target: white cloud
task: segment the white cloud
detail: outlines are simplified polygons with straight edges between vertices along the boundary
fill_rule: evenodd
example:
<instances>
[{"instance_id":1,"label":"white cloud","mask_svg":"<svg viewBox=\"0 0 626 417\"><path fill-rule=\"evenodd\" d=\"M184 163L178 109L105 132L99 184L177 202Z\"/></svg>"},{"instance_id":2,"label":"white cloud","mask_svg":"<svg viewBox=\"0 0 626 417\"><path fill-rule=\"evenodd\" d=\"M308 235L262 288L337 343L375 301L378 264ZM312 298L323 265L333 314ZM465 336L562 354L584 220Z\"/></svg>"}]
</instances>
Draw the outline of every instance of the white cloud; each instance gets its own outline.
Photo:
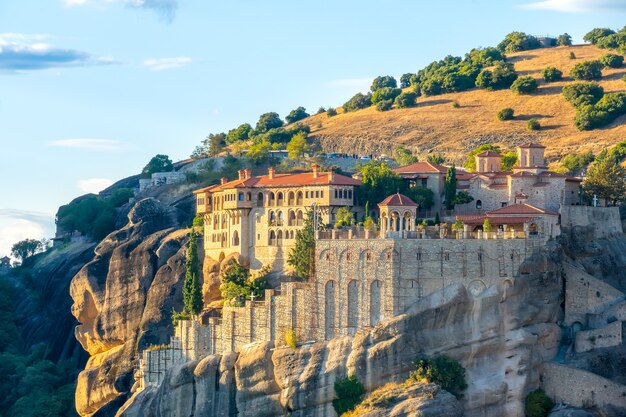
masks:
<instances>
[{"instance_id":1,"label":"white cloud","mask_svg":"<svg viewBox=\"0 0 626 417\"><path fill-rule=\"evenodd\" d=\"M54 223L54 216L49 214L22 210L14 209L0 209L0 257L10 254L11 246L15 243L27 238L37 239L53 237L55 228Z\"/></svg>"},{"instance_id":2,"label":"white cloud","mask_svg":"<svg viewBox=\"0 0 626 417\"><path fill-rule=\"evenodd\" d=\"M75 139L71 139L53 140L49 142L49 146L56 147L80 149L103 151L114 151L128 149L129 145L121 141L104 139L84 138L77 138Z\"/></svg>"},{"instance_id":3,"label":"white cloud","mask_svg":"<svg viewBox=\"0 0 626 417\"><path fill-rule=\"evenodd\" d=\"M626 12L626 3L622 0L544 0L531 3L520 5L521 8L539 10L547 10L572 13L579 13L615 11L619 11Z\"/></svg>"},{"instance_id":4,"label":"white cloud","mask_svg":"<svg viewBox=\"0 0 626 417\"><path fill-rule=\"evenodd\" d=\"M159 71L178 68L185 66L192 62L192 58L183 56L179 57L165 58L154 59L150 59L146 60L141 65L153 71Z\"/></svg>"},{"instance_id":5,"label":"white cloud","mask_svg":"<svg viewBox=\"0 0 626 417\"><path fill-rule=\"evenodd\" d=\"M83 6L87 5L104 6L112 4L118 4L137 9L150 9L157 12L168 21L172 20L178 7L178 0L62 0L63 4L68 7Z\"/></svg>"},{"instance_id":6,"label":"white cloud","mask_svg":"<svg viewBox=\"0 0 626 417\"><path fill-rule=\"evenodd\" d=\"M328 82L327 85L331 87L339 88L362 89L369 89L373 79L373 77L369 78L357 78L339 79Z\"/></svg>"},{"instance_id":7,"label":"white cloud","mask_svg":"<svg viewBox=\"0 0 626 417\"><path fill-rule=\"evenodd\" d=\"M82 191L88 193L92 193L96 194L110 186L115 182L111 179L103 178L90 178L92 179L79 180L77 183L78 188Z\"/></svg>"}]
</instances>

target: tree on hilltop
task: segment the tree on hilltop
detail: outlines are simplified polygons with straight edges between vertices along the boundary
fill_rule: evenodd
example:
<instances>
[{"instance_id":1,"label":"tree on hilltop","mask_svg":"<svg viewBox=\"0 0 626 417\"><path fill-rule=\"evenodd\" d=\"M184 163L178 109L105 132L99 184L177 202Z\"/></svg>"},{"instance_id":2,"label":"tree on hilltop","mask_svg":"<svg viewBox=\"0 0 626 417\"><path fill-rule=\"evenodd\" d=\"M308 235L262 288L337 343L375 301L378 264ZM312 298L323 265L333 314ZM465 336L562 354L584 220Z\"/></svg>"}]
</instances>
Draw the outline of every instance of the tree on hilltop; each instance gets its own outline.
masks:
<instances>
[{"instance_id":1,"label":"tree on hilltop","mask_svg":"<svg viewBox=\"0 0 626 417\"><path fill-rule=\"evenodd\" d=\"M284 123L276 112L269 112L263 114L260 116L255 128L255 132L258 134L268 132L269 130L282 127Z\"/></svg>"},{"instance_id":2,"label":"tree on hilltop","mask_svg":"<svg viewBox=\"0 0 626 417\"><path fill-rule=\"evenodd\" d=\"M600 39L612 35L616 32L608 28L595 28L586 34L583 38L584 41L596 45Z\"/></svg>"},{"instance_id":3,"label":"tree on hilltop","mask_svg":"<svg viewBox=\"0 0 626 417\"><path fill-rule=\"evenodd\" d=\"M373 93L378 90L382 88L397 88L397 82L395 78L391 76L379 76L374 79L370 88L371 92Z\"/></svg>"},{"instance_id":4,"label":"tree on hilltop","mask_svg":"<svg viewBox=\"0 0 626 417\"><path fill-rule=\"evenodd\" d=\"M571 46L572 44L572 38L569 34L565 33L563 34L558 36L557 41L557 45L562 46Z\"/></svg>"},{"instance_id":5,"label":"tree on hilltop","mask_svg":"<svg viewBox=\"0 0 626 417\"><path fill-rule=\"evenodd\" d=\"M286 150L287 148L289 158L293 160L300 161L310 150L310 146L307 141L307 135L303 132L297 133L299 134L294 135L287 145Z\"/></svg>"},{"instance_id":6,"label":"tree on hilltop","mask_svg":"<svg viewBox=\"0 0 626 417\"><path fill-rule=\"evenodd\" d=\"M16 258L22 263L28 258L38 253L43 252L46 248L45 242L39 240L33 239L25 239L12 245L11 250L11 255Z\"/></svg>"},{"instance_id":7,"label":"tree on hilltop","mask_svg":"<svg viewBox=\"0 0 626 417\"><path fill-rule=\"evenodd\" d=\"M595 161L589 167L582 187L589 196L596 195L601 198L605 198L605 205L615 205L620 201L624 200L626 193L626 170L613 155L612 157L606 150L599 154Z\"/></svg>"},{"instance_id":8,"label":"tree on hilltop","mask_svg":"<svg viewBox=\"0 0 626 417\"><path fill-rule=\"evenodd\" d=\"M141 176L149 178L152 173L163 172L170 172L174 170L173 162L171 160L167 155L159 154L153 157L143 169Z\"/></svg>"},{"instance_id":9,"label":"tree on hilltop","mask_svg":"<svg viewBox=\"0 0 626 417\"><path fill-rule=\"evenodd\" d=\"M299 106L288 114L285 119L288 124L291 124L297 122L306 118L310 116L306 111L305 107Z\"/></svg>"},{"instance_id":10,"label":"tree on hilltop","mask_svg":"<svg viewBox=\"0 0 626 417\"><path fill-rule=\"evenodd\" d=\"M598 61L586 61L577 63L571 71L570 74L575 80L584 80L588 81L597 80L602 78L602 69L604 65Z\"/></svg>"}]
</instances>

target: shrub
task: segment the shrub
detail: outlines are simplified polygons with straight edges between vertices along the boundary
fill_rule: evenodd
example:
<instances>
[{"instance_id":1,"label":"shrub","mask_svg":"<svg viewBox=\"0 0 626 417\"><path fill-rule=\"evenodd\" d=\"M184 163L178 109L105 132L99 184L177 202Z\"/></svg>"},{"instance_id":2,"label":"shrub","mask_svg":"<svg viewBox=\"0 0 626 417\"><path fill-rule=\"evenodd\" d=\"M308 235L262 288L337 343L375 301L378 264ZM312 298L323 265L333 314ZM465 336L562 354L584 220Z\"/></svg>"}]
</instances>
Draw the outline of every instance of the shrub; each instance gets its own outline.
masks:
<instances>
[{"instance_id":1,"label":"shrub","mask_svg":"<svg viewBox=\"0 0 626 417\"><path fill-rule=\"evenodd\" d=\"M392 101L402 93L402 90L398 88L385 87L377 90L372 94L371 99L372 104L376 104L388 100Z\"/></svg>"},{"instance_id":2,"label":"shrub","mask_svg":"<svg viewBox=\"0 0 626 417\"><path fill-rule=\"evenodd\" d=\"M572 38L569 34L565 33L557 37L557 45L562 46L571 46L572 44Z\"/></svg>"},{"instance_id":3,"label":"shrub","mask_svg":"<svg viewBox=\"0 0 626 417\"><path fill-rule=\"evenodd\" d=\"M617 93L610 93L605 95L595 105L589 104L583 105L578 108L577 114L575 120L575 125L580 131L590 130L604 126L610 123L620 116L626 113L626 93L619 92Z\"/></svg>"},{"instance_id":4,"label":"shrub","mask_svg":"<svg viewBox=\"0 0 626 417\"><path fill-rule=\"evenodd\" d=\"M622 55L612 54L607 54L600 57L599 62L606 68L618 68L622 66L624 61L624 57Z\"/></svg>"},{"instance_id":5,"label":"shrub","mask_svg":"<svg viewBox=\"0 0 626 417\"><path fill-rule=\"evenodd\" d=\"M333 117L337 115L337 112L335 108L329 106L327 110L326 111L327 116L329 117Z\"/></svg>"},{"instance_id":6,"label":"shrub","mask_svg":"<svg viewBox=\"0 0 626 417\"><path fill-rule=\"evenodd\" d=\"M528 50L536 49L542 47L536 37L527 34L522 32L513 32L508 34L502 42L498 45L498 49L503 52L507 53L511 53Z\"/></svg>"},{"instance_id":7,"label":"shrub","mask_svg":"<svg viewBox=\"0 0 626 417\"><path fill-rule=\"evenodd\" d=\"M607 28L595 28L586 34L583 39L585 42L589 42L595 45L602 38L603 38L616 33L612 30Z\"/></svg>"},{"instance_id":8,"label":"shrub","mask_svg":"<svg viewBox=\"0 0 626 417\"><path fill-rule=\"evenodd\" d=\"M320 106L317 111L316 114L316 115L324 113L327 111L323 106Z\"/></svg>"},{"instance_id":9,"label":"shrub","mask_svg":"<svg viewBox=\"0 0 626 417\"><path fill-rule=\"evenodd\" d=\"M256 125L255 130L257 134L267 132L272 129L276 129L283 126L283 122L280 118L278 114L274 112L269 112L261 115L258 120Z\"/></svg>"},{"instance_id":10,"label":"shrub","mask_svg":"<svg viewBox=\"0 0 626 417\"><path fill-rule=\"evenodd\" d=\"M397 108L407 108L412 107L416 105L417 95L415 92L403 92L395 98L395 104Z\"/></svg>"},{"instance_id":11,"label":"shrub","mask_svg":"<svg viewBox=\"0 0 626 417\"><path fill-rule=\"evenodd\" d=\"M574 52L570 52L569 57L569 59L573 60L576 59L576 56Z\"/></svg>"},{"instance_id":12,"label":"shrub","mask_svg":"<svg viewBox=\"0 0 626 417\"><path fill-rule=\"evenodd\" d=\"M374 79L370 88L370 91L373 93L378 90L384 88L397 88L397 82L395 78L391 76L379 76Z\"/></svg>"},{"instance_id":13,"label":"shrub","mask_svg":"<svg viewBox=\"0 0 626 417\"><path fill-rule=\"evenodd\" d=\"M598 61L585 61L575 65L570 74L574 79L579 80L584 80L588 81L602 79L602 71L603 65Z\"/></svg>"},{"instance_id":14,"label":"shrub","mask_svg":"<svg viewBox=\"0 0 626 417\"><path fill-rule=\"evenodd\" d=\"M284 336L284 340L287 345L288 346L293 349L296 349L297 345L297 337L296 333L294 329L288 329L287 331L286 329Z\"/></svg>"},{"instance_id":15,"label":"shrub","mask_svg":"<svg viewBox=\"0 0 626 417\"><path fill-rule=\"evenodd\" d=\"M442 82L436 79L429 79L420 84L421 95L426 96L432 96L441 94L444 92Z\"/></svg>"},{"instance_id":16,"label":"shrub","mask_svg":"<svg viewBox=\"0 0 626 417\"><path fill-rule=\"evenodd\" d=\"M391 110L393 103L393 101L391 100L385 100L378 102L376 105L376 109L379 111L386 111Z\"/></svg>"},{"instance_id":17,"label":"shrub","mask_svg":"<svg viewBox=\"0 0 626 417\"><path fill-rule=\"evenodd\" d=\"M562 79L562 71L554 67L548 67L543 70L542 75L545 81L548 82L553 82L558 81Z\"/></svg>"},{"instance_id":18,"label":"shrub","mask_svg":"<svg viewBox=\"0 0 626 417\"><path fill-rule=\"evenodd\" d=\"M529 393L525 401L525 417L546 417L555 404L545 393L542 389L537 389Z\"/></svg>"},{"instance_id":19,"label":"shrub","mask_svg":"<svg viewBox=\"0 0 626 417\"><path fill-rule=\"evenodd\" d=\"M527 123L527 129L533 131L539 130L541 127L540 123L537 119L533 118L531 118Z\"/></svg>"},{"instance_id":20,"label":"shrub","mask_svg":"<svg viewBox=\"0 0 626 417\"><path fill-rule=\"evenodd\" d=\"M415 365L415 370L410 373L409 380L420 381L424 379L431 383L437 384L454 395L460 397L462 392L467 388L467 384L465 380L465 369L461 366L459 362L446 356L439 356L431 359L419 358L412 363Z\"/></svg>"},{"instance_id":21,"label":"shrub","mask_svg":"<svg viewBox=\"0 0 626 417\"><path fill-rule=\"evenodd\" d=\"M343 110L346 112L350 112L365 108L370 107L372 103L371 100L371 94L364 95L361 93L357 93L349 100L343 105Z\"/></svg>"},{"instance_id":22,"label":"shrub","mask_svg":"<svg viewBox=\"0 0 626 417\"><path fill-rule=\"evenodd\" d=\"M512 91L520 95L525 94L529 94L537 90L537 81L533 77L529 76L524 76L526 77L521 77L515 80L512 84L510 88Z\"/></svg>"},{"instance_id":23,"label":"shrub","mask_svg":"<svg viewBox=\"0 0 626 417\"><path fill-rule=\"evenodd\" d=\"M565 86L562 91L563 97L575 107L579 107L585 105L592 105L598 102L604 95L604 89L596 83L582 82L584 83L576 83Z\"/></svg>"},{"instance_id":24,"label":"shrub","mask_svg":"<svg viewBox=\"0 0 626 417\"><path fill-rule=\"evenodd\" d=\"M459 101L453 101L451 105L453 109L454 108L459 108L461 107L459 103L457 102Z\"/></svg>"},{"instance_id":25,"label":"shrub","mask_svg":"<svg viewBox=\"0 0 626 417\"><path fill-rule=\"evenodd\" d=\"M502 121L511 120L514 118L514 110L511 108L503 108L497 112L497 118Z\"/></svg>"},{"instance_id":26,"label":"shrub","mask_svg":"<svg viewBox=\"0 0 626 417\"><path fill-rule=\"evenodd\" d=\"M346 412L353 410L360 401L365 391L363 386L355 376L352 375L347 377L335 380L334 387L336 398L332 401L333 407L339 417Z\"/></svg>"},{"instance_id":27,"label":"shrub","mask_svg":"<svg viewBox=\"0 0 626 417\"><path fill-rule=\"evenodd\" d=\"M483 88L490 90L496 90L509 88L518 77L515 71L513 64L505 62L498 62L493 70L484 70L477 76L476 83L476 87Z\"/></svg>"}]
</instances>

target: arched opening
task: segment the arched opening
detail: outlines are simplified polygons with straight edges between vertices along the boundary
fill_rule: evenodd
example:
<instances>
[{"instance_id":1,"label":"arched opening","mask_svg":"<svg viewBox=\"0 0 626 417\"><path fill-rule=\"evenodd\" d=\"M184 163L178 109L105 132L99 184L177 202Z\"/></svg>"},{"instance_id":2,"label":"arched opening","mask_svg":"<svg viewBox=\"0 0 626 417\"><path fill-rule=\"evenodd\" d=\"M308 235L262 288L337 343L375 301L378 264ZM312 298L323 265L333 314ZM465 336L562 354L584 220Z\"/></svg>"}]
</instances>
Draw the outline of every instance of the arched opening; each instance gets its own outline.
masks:
<instances>
[{"instance_id":1,"label":"arched opening","mask_svg":"<svg viewBox=\"0 0 626 417\"><path fill-rule=\"evenodd\" d=\"M359 312L358 282L355 280L351 280L348 285L348 325L351 334L354 334L358 326Z\"/></svg>"},{"instance_id":2,"label":"arched opening","mask_svg":"<svg viewBox=\"0 0 626 417\"><path fill-rule=\"evenodd\" d=\"M279 210L277 213L277 225L282 227L284 219L283 216L283 212Z\"/></svg>"},{"instance_id":3,"label":"arched opening","mask_svg":"<svg viewBox=\"0 0 626 417\"><path fill-rule=\"evenodd\" d=\"M296 215L294 211L292 210L290 210L288 214L288 225L291 226L295 226L296 224Z\"/></svg>"},{"instance_id":4,"label":"arched opening","mask_svg":"<svg viewBox=\"0 0 626 417\"><path fill-rule=\"evenodd\" d=\"M482 209L482 201L480 200L476 200L476 209L478 210Z\"/></svg>"},{"instance_id":5,"label":"arched opening","mask_svg":"<svg viewBox=\"0 0 626 417\"><path fill-rule=\"evenodd\" d=\"M303 203L303 195L302 191L298 191L296 195L296 205L301 206Z\"/></svg>"},{"instance_id":6,"label":"arched opening","mask_svg":"<svg viewBox=\"0 0 626 417\"><path fill-rule=\"evenodd\" d=\"M246 197L246 201L251 201L252 197L252 193L251 192L247 192Z\"/></svg>"},{"instance_id":7,"label":"arched opening","mask_svg":"<svg viewBox=\"0 0 626 417\"><path fill-rule=\"evenodd\" d=\"M274 211L270 211L269 214L269 222L271 226L275 226L276 224L276 213Z\"/></svg>"},{"instance_id":8,"label":"arched opening","mask_svg":"<svg viewBox=\"0 0 626 417\"><path fill-rule=\"evenodd\" d=\"M409 212L405 212L403 217L403 230L409 231L412 229L411 226L411 215Z\"/></svg>"},{"instance_id":9,"label":"arched opening","mask_svg":"<svg viewBox=\"0 0 626 417\"><path fill-rule=\"evenodd\" d=\"M268 205L270 206L274 206L275 204L275 194L273 192L269 192L268 197Z\"/></svg>"},{"instance_id":10,"label":"arched opening","mask_svg":"<svg viewBox=\"0 0 626 417\"><path fill-rule=\"evenodd\" d=\"M243 192L239 192L238 195L238 201L244 201L244 194Z\"/></svg>"},{"instance_id":11,"label":"arched opening","mask_svg":"<svg viewBox=\"0 0 626 417\"><path fill-rule=\"evenodd\" d=\"M262 192L259 192L257 195L257 205L258 207L262 207L264 203L264 197Z\"/></svg>"},{"instance_id":12,"label":"arched opening","mask_svg":"<svg viewBox=\"0 0 626 417\"><path fill-rule=\"evenodd\" d=\"M234 246L238 246L240 242L239 241L239 236L238 231L234 231L233 233L232 244Z\"/></svg>"},{"instance_id":13,"label":"arched opening","mask_svg":"<svg viewBox=\"0 0 626 417\"><path fill-rule=\"evenodd\" d=\"M329 340L333 338L335 334L335 281L329 280L325 286L325 307L324 311L325 315L325 339Z\"/></svg>"},{"instance_id":14,"label":"arched opening","mask_svg":"<svg viewBox=\"0 0 626 417\"><path fill-rule=\"evenodd\" d=\"M284 196L282 192L278 192L277 197L277 204L278 206L282 206L284 202Z\"/></svg>"},{"instance_id":15,"label":"arched opening","mask_svg":"<svg viewBox=\"0 0 626 417\"><path fill-rule=\"evenodd\" d=\"M268 242L269 246L275 246L276 244L276 235L274 231L272 229L269 233L269 237Z\"/></svg>"},{"instance_id":16,"label":"arched opening","mask_svg":"<svg viewBox=\"0 0 626 417\"><path fill-rule=\"evenodd\" d=\"M375 280L371 283L370 290L370 325L373 326L377 325L380 321L381 317L381 290L382 284L380 280Z\"/></svg>"},{"instance_id":17,"label":"arched opening","mask_svg":"<svg viewBox=\"0 0 626 417\"><path fill-rule=\"evenodd\" d=\"M529 234L532 235L538 235L538 227L537 223L534 222L529 225Z\"/></svg>"},{"instance_id":18,"label":"arched opening","mask_svg":"<svg viewBox=\"0 0 626 417\"><path fill-rule=\"evenodd\" d=\"M290 191L288 194L288 205L290 206L294 205L295 199L295 195L293 191Z\"/></svg>"},{"instance_id":19,"label":"arched opening","mask_svg":"<svg viewBox=\"0 0 626 417\"><path fill-rule=\"evenodd\" d=\"M303 214L302 210L298 210L297 212L296 219L296 225L298 226L302 226L303 224Z\"/></svg>"},{"instance_id":20,"label":"arched opening","mask_svg":"<svg viewBox=\"0 0 626 417\"><path fill-rule=\"evenodd\" d=\"M394 212L391 213L391 218L392 226L391 230L394 232L396 232L400 230L400 219L398 213L394 211Z\"/></svg>"},{"instance_id":21,"label":"arched opening","mask_svg":"<svg viewBox=\"0 0 626 417\"><path fill-rule=\"evenodd\" d=\"M276 239L276 245L278 246L282 246L283 237L283 233L282 230L280 230L277 232Z\"/></svg>"}]
</instances>

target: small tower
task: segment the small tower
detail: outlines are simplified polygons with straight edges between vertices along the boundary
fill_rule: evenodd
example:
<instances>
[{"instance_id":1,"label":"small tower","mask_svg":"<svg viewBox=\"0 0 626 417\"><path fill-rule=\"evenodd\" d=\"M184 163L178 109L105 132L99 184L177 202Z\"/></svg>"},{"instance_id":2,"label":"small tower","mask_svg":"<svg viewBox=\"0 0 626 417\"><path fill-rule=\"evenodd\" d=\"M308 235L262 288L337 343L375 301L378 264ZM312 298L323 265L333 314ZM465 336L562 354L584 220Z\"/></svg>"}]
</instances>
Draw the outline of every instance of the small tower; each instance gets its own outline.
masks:
<instances>
[{"instance_id":1,"label":"small tower","mask_svg":"<svg viewBox=\"0 0 626 417\"><path fill-rule=\"evenodd\" d=\"M476 167L476 172L480 173L501 172L501 155L496 152L492 151L486 151L479 154L475 155Z\"/></svg>"},{"instance_id":2,"label":"small tower","mask_svg":"<svg viewBox=\"0 0 626 417\"><path fill-rule=\"evenodd\" d=\"M411 231L415 230L416 214L418 204L413 201L408 197L400 193L396 193L388 197L378 205L380 210L381 226L381 234L384 238L390 232L394 232Z\"/></svg>"},{"instance_id":3,"label":"small tower","mask_svg":"<svg viewBox=\"0 0 626 417\"><path fill-rule=\"evenodd\" d=\"M544 153L546 148L540 144L534 143L528 143L530 144L522 145L517 147L518 161L517 168L526 169L530 168L533 169L541 168L545 168L545 160Z\"/></svg>"}]
</instances>

